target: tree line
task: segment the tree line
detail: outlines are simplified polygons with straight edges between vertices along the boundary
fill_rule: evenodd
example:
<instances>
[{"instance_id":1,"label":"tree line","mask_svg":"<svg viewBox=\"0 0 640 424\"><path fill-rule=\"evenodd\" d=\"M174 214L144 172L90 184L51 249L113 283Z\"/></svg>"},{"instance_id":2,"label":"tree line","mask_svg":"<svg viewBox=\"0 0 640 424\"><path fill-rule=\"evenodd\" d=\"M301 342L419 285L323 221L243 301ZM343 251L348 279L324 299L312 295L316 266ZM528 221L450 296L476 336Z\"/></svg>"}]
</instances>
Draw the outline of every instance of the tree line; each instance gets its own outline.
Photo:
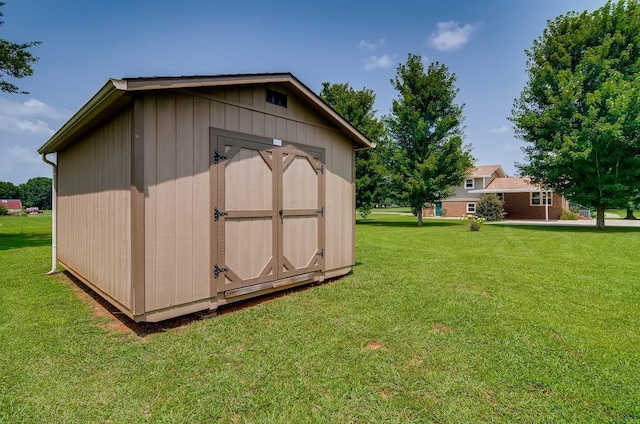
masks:
<instances>
[{"instance_id":1,"label":"tree line","mask_svg":"<svg viewBox=\"0 0 640 424\"><path fill-rule=\"evenodd\" d=\"M50 210L52 207L52 179L47 177L36 177L30 179L26 182L17 186L10 182L0 181L0 199L18 199L22 201L24 207L37 207L43 210Z\"/></svg>"}]
</instances>

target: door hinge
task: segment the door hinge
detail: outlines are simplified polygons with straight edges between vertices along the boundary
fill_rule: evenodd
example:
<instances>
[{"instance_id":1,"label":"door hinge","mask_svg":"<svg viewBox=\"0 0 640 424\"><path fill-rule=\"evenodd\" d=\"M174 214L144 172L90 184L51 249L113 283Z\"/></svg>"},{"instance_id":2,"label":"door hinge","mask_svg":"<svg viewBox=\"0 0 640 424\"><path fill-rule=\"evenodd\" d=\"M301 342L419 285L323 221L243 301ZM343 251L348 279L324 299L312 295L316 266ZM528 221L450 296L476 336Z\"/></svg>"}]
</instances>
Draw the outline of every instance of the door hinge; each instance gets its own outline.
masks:
<instances>
[{"instance_id":1,"label":"door hinge","mask_svg":"<svg viewBox=\"0 0 640 424\"><path fill-rule=\"evenodd\" d=\"M324 164L322 165L321 166L316 168L320 173L324 175L324 172L325 168Z\"/></svg>"},{"instance_id":2,"label":"door hinge","mask_svg":"<svg viewBox=\"0 0 640 424\"><path fill-rule=\"evenodd\" d=\"M221 216L228 216L228 212L224 211L219 211L218 208L214 208L214 221L218 221Z\"/></svg>"},{"instance_id":3,"label":"door hinge","mask_svg":"<svg viewBox=\"0 0 640 424\"><path fill-rule=\"evenodd\" d=\"M227 156L223 155L220 154L217 149L214 149L214 164L218 164L219 162L223 160L227 160L228 158Z\"/></svg>"},{"instance_id":4,"label":"door hinge","mask_svg":"<svg viewBox=\"0 0 640 424\"><path fill-rule=\"evenodd\" d=\"M321 256L323 259L325 255L325 251L324 248L320 249L316 254L316 256Z\"/></svg>"},{"instance_id":5,"label":"door hinge","mask_svg":"<svg viewBox=\"0 0 640 424\"><path fill-rule=\"evenodd\" d=\"M221 273L223 273L229 270L227 267L220 268L216 263L214 266L214 277L217 279Z\"/></svg>"},{"instance_id":6,"label":"door hinge","mask_svg":"<svg viewBox=\"0 0 640 424\"><path fill-rule=\"evenodd\" d=\"M321 209L317 210L316 211L317 214L319 214L323 217L324 217L325 211L323 206Z\"/></svg>"}]
</instances>

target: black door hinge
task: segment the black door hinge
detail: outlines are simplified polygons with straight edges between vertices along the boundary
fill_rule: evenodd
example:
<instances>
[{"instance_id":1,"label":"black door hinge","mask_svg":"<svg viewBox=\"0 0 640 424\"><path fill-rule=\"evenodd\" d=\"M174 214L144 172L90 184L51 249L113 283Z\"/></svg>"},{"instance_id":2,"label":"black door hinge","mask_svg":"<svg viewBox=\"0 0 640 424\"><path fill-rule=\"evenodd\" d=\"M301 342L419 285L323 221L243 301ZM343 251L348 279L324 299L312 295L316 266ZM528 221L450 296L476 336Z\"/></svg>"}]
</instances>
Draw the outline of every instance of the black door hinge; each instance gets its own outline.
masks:
<instances>
[{"instance_id":1,"label":"black door hinge","mask_svg":"<svg viewBox=\"0 0 640 424\"><path fill-rule=\"evenodd\" d=\"M214 164L218 164L219 162L223 160L227 160L228 158L227 156L223 155L220 154L217 149L214 149Z\"/></svg>"},{"instance_id":2,"label":"black door hinge","mask_svg":"<svg viewBox=\"0 0 640 424\"><path fill-rule=\"evenodd\" d=\"M323 259L325 255L325 251L324 248L320 249L316 254L317 256L321 256Z\"/></svg>"},{"instance_id":3,"label":"black door hinge","mask_svg":"<svg viewBox=\"0 0 640 424\"><path fill-rule=\"evenodd\" d=\"M214 221L218 221L221 216L228 216L228 212L224 211L219 211L218 208L214 208Z\"/></svg>"},{"instance_id":4,"label":"black door hinge","mask_svg":"<svg viewBox=\"0 0 640 424\"><path fill-rule=\"evenodd\" d=\"M220 268L216 263L214 266L214 277L217 279L221 273L223 273L229 270L227 267Z\"/></svg>"},{"instance_id":5,"label":"black door hinge","mask_svg":"<svg viewBox=\"0 0 640 424\"><path fill-rule=\"evenodd\" d=\"M320 173L324 175L324 172L325 168L324 164L322 165L321 166L316 168Z\"/></svg>"},{"instance_id":6,"label":"black door hinge","mask_svg":"<svg viewBox=\"0 0 640 424\"><path fill-rule=\"evenodd\" d=\"M316 211L317 214L319 214L323 217L324 217L325 211L323 206L321 209L317 210Z\"/></svg>"}]
</instances>

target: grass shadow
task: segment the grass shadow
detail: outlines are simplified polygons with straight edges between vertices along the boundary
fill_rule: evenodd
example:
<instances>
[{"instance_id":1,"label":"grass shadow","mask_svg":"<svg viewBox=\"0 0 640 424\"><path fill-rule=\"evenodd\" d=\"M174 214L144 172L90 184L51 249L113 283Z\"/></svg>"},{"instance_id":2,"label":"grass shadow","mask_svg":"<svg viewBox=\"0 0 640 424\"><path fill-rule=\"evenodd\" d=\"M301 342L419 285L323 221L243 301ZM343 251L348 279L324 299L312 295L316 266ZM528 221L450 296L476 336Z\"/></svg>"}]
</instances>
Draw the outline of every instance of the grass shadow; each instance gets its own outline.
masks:
<instances>
[{"instance_id":1,"label":"grass shadow","mask_svg":"<svg viewBox=\"0 0 640 424\"><path fill-rule=\"evenodd\" d=\"M21 234L0 234L0 250L6 250L51 245L51 234L31 233L23 233Z\"/></svg>"},{"instance_id":2,"label":"grass shadow","mask_svg":"<svg viewBox=\"0 0 640 424\"><path fill-rule=\"evenodd\" d=\"M510 224L505 222L498 224L489 224L496 227L504 227L515 228L528 231L547 232L583 233L605 234L618 233L640 233L640 227L623 227L607 226L603 229L599 229L594 226L581 226L573 225L551 224L547 225L541 224L532 225L522 224Z\"/></svg>"},{"instance_id":3,"label":"grass shadow","mask_svg":"<svg viewBox=\"0 0 640 424\"><path fill-rule=\"evenodd\" d=\"M390 220L377 219L373 220L357 220L356 225L371 226L395 227L398 228L419 228L416 221L394 220ZM451 226L460 225L460 221L446 220L424 220L422 228L435 227L446 227Z\"/></svg>"},{"instance_id":4,"label":"grass shadow","mask_svg":"<svg viewBox=\"0 0 640 424\"><path fill-rule=\"evenodd\" d=\"M64 270L62 274L67 278L69 282L79 289L78 293L80 298L90 304L96 316L106 317L110 321L105 326L109 331L134 334L138 337L143 338L154 334L161 333L186 326L194 322L254 307L261 304L299 292L330 283L344 276L334 278L308 284L297 286L239 301L218 307L215 311L205 311L184 315L154 323L136 322L68 271Z\"/></svg>"}]
</instances>

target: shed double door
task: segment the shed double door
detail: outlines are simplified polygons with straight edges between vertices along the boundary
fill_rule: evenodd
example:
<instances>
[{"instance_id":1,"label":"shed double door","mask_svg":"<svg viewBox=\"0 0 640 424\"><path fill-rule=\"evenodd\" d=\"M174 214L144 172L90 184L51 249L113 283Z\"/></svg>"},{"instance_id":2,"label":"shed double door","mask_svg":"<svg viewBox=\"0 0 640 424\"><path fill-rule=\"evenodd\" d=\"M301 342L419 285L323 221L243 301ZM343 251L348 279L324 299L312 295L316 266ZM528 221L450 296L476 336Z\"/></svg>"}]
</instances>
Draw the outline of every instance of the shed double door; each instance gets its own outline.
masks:
<instances>
[{"instance_id":1,"label":"shed double door","mask_svg":"<svg viewBox=\"0 0 640 424\"><path fill-rule=\"evenodd\" d=\"M293 146L276 146L264 143L262 139L247 136L248 139L217 135L212 138L212 162L217 181L213 188L216 192L213 197L214 235L217 244L213 271L218 293L240 293L242 288L312 273L324 269L324 170L322 151Z\"/></svg>"}]
</instances>

